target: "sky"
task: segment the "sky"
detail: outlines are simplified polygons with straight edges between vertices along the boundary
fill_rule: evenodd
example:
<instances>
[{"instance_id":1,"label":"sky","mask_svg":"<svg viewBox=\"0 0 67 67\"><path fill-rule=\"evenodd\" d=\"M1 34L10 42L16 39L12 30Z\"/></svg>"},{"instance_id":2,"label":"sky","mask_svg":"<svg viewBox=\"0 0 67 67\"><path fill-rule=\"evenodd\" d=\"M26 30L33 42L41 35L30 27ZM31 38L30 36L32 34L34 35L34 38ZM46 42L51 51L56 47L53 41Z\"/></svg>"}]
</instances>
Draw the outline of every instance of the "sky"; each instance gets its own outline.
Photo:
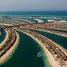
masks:
<instances>
[{"instance_id":1,"label":"sky","mask_svg":"<svg viewBox=\"0 0 67 67\"><path fill-rule=\"evenodd\" d=\"M67 0L0 0L0 11L39 11L52 10L67 10Z\"/></svg>"}]
</instances>

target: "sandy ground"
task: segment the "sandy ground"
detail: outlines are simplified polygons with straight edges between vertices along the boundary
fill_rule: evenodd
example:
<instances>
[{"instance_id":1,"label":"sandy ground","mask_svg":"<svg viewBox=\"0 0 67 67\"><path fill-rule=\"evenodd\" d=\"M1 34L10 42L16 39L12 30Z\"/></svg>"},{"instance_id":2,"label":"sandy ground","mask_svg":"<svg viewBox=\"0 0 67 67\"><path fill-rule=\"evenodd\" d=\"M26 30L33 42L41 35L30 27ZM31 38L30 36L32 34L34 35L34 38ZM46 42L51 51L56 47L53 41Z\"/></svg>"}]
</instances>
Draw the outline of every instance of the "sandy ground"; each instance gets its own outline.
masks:
<instances>
[{"instance_id":1,"label":"sandy ground","mask_svg":"<svg viewBox=\"0 0 67 67\"><path fill-rule=\"evenodd\" d=\"M58 46L67 56L67 50L63 48L63 47L58 44L57 44L51 40L49 39L47 40L49 40L55 44L57 45L55 46ZM67 37L66 35L59 34L55 33L52 34L54 34L62 36ZM52 33L52 32L45 31L45 32Z\"/></svg>"},{"instance_id":2,"label":"sandy ground","mask_svg":"<svg viewBox=\"0 0 67 67\"><path fill-rule=\"evenodd\" d=\"M17 39L13 46L6 52L7 53L3 55L0 59L0 65L5 63L5 62L9 60L9 57L13 54L17 47L19 42L19 36L16 31L17 37Z\"/></svg>"},{"instance_id":3,"label":"sandy ground","mask_svg":"<svg viewBox=\"0 0 67 67\"><path fill-rule=\"evenodd\" d=\"M50 28L53 29L62 30L66 30L67 32L67 29L63 29L57 28Z\"/></svg>"},{"instance_id":4,"label":"sandy ground","mask_svg":"<svg viewBox=\"0 0 67 67\"><path fill-rule=\"evenodd\" d=\"M46 53L47 59L52 67L62 67L57 63L59 62L56 62L51 54L45 46L37 39L31 35L25 32L22 33L24 33L36 40L39 44L40 46L44 51ZM65 52L65 51L64 50L64 52ZM44 60L45 60L45 59L44 58Z\"/></svg>"},{"instance_id":5,"label":"sandy ground","mask_svg":"<svg viewBox=\"0 0 67 67\"><path fill-rule=\"evenodd\" d=\"M36 29L36 30L44 32L46 32L58 35L65 37L67 37L67 36L63 34L61 34L57 33L59 34L55 33L54 33L50 31L44 30L40 30ZM27 28L30 29L32 28ZM33 30L34 30L34 29L33 28Z\"/></svg>"},{"instance_id":6,"label":"sandy ground","mask_svg":"<svg viewBox=\"0 0 67 67\"><path fill-rule=\"evenodd\" d=\"M67 36L63 34L59 34L58 32L58 34L50 31L45 30L44 32L46 32L58 35L65 37L67 37Z\"/></svg>"},{"instance_id":7,"label":"sandy ground","mask_svg":"<svg viewBox=\"0 0 67 67\"><path fill-rule=\"evenodd\" d=\"M4 43L6 40L7 42L8 35L8 31L5 30L6 34L6 36L3 42L1 43L0 44L0 48Z\"/></svg>"},{"instance_id":8,"label":"sandy ground","mask_svg":"<svg viewBox=\"0 0 67 67\"><path fill-rule=\"evenodd\" d=\"M62 47L61 45L57 44L51 40L47 38L49 40L53 43L58 47L67 55L67 50Z\"/></svg>"}]
</instances>

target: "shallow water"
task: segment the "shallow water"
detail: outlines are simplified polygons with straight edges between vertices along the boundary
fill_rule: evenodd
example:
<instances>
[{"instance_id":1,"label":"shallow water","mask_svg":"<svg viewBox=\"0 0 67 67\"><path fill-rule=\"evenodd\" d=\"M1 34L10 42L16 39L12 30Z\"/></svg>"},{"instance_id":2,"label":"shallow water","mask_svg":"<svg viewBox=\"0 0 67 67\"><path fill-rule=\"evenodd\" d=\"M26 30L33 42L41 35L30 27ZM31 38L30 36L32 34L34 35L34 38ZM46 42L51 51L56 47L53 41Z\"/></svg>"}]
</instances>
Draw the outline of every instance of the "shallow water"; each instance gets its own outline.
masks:
<instances>
[{"instance_id":1,"label":"shallow water","mask_svg":"<svg viewBox=\"0 0 67 67\"><path fill-rule=\"evenodd\" d=\"M36 32L45 36L53 41L57 43L66 49L67 49L67 37L65 37L58 35L47 32L45 32L34 30L30 30Z\"/></svg>"},{"instance_id":2,"label":"shallow water","mask_svg":"<svg viewBox=\"0 0 67 67\"><path fill-rule=\"evenodd\" d=\"M47 66L49 65L47 62L48 65L45 64L47 63L44 64L43 57L37 57L37 53L42 51L40 47L39 47L37 42L33 39L25 34L18 31L17 31L19 35L20 39L19 41L20 41L18 45L18 47L9 61L2 65L0 65L0 67L49 67L51 66ZM45 61L46 59L46 57L44 57Z\"/></svg>"},{"instance_id":3,"label":"shallow water","mask_svg":"<svg viewBox=\"0 0 67 67\"><path fill-rule=\"evenodd\" d=\"M51 29L48 28L46 28L44 29L53 30L61 32L67 33L67 30L65 30L53 29L49 28Z\"/></svg>"},{"instance_id":4,"label":"shallow water","mask_svg":"<svg viewBox=\"0 0 67 67\"><path fill-rule=\"evenodd\" d=\"M6 36L6 33L2 28L0 38L0 43L4 40Z\"/></svg>"}]
</instances>

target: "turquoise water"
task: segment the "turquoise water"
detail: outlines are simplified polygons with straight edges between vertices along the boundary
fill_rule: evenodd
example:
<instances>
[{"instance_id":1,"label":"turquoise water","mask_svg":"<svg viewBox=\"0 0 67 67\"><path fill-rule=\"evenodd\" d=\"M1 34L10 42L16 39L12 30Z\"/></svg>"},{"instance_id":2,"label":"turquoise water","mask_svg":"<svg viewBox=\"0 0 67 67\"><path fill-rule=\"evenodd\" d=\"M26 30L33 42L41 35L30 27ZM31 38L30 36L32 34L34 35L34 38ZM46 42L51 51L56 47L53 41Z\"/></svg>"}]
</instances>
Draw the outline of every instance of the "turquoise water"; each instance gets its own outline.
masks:
<instances>
[{"instance_id":1,"label":"turquoise water","mask_svg":"<svg viewBox=\"0 0 67 67\"><path fill-rule=\"evenodd\" d=\"M24 18L24 19L32 21L37 23L39 22L33 19L35 18Z\"/></svg>"},{"instance_id":2,"label":"turquoise water","mask_svg":"<svg viewBox=\"0 0 67 67\"><path fill-rule=\"evenodd\" d=\"M26 18L24 19L30 20L37 23L39 22L33 18ZM43 18L39 18L39 19L45 21L43 22L47 22L47 19Z\"/></svg>"},{"instance_id":3,"label":"turquoise water","mask_svg":"<svg viewBox=\"0 0 67 67\"><path fill-rule=\"evenodd\" d=\"M0 16L7 16L5 15L10 16L33 16L31 15L35 16L39 16L50 17L56 17L67 18L67 11L12 11L8 12L0 12Z\"/></svg>"},{"instance_id":4,"label":"turquoise water","mask_svg":"<svg viewBox=\"0 0 67 67\"><path fill-rule=\"evenodd\" d=\"M66 49L67 49L67 37L65 37L58 35L46 32L39 31L35 30L30 30L36 32L45 36L55 42L62 46Z\"/></svg>"},{"instance_id":5,"label":"turquoise water","mask_svg":"<svg viewBox=\"0 0 67 67\"><path fill-rule=\"evenodd\" d=\"M30 37L18 31L17 31L20 37L20 40L18 41L20 41L18 45L18 47L9 61L2 65L0 65L0 67L50 67L49 63L47 62L46 64L46 61L44 65L44 61L42 57L37 57L37 53L42 51L40 47L39 47L37 42ZM67 18L67 11L36 11L30 12L32 11L26 12L18 11L20 12L14 11L16 12L0 12L0 16L25 16L23 17L30 16L28 17L33 16L40 16L47 17L47 19L43 18L39 18L42 19L45 21L47 21L48 17L52 18L51 19L56 17L57 18ZM34 31L41 34L45 36L50 39L59 44L65 48L67 49L67 38L65 37L64 37L57 35L45 32L38 31ZM3 32L1 37L0 35L0 42L2 42L4 40L6 33L2 31ZM27 19L33 21L37 22L37 21L30 18ZM47 59L45 55L44 59L46 60ZM9 20L10 22L10 19Z\"/></svg>"},{"instance_id":6,"label":"turquoise water","mask_svg":"<svg viewBox=\"0 0 67 67\"><path fill-rule=\"evenodd\" d=\"M6 36L6 33L2 28L1 32L2 34L0 36L0 43L4 40Z\"/></svg>"},{"instance_id":7,"label":"turquoise water","mask_svg":"<svg viewBox=\"0 0 67 67\"><path fill-rule=\"evenodd\" d=\"M41 51L40 47L39 47L37 42L33 39L25 34L18 31L17 31L19 35L20 39L20 41L18 45L18 47L9 61L2 65L0 65L0 67L46 67L46 65L44 65L44 62L42 57L37 57L37 53L40 52L41 52ZM48 64L48 63L47 62L47 64Z\"/></svg>"}]
</instances>

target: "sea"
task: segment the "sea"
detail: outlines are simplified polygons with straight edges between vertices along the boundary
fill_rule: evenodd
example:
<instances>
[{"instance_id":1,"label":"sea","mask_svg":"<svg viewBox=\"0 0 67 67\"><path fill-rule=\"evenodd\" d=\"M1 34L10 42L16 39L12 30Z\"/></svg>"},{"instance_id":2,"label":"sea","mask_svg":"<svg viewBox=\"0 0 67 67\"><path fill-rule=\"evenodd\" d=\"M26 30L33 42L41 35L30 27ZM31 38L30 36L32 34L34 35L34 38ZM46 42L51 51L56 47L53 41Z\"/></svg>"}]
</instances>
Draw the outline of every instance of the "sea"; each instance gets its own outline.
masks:
<instances>
[{"instance_id":1,"label":"sea","mask_svg":"<svg viewBox=\"0 0 67 67\"><path fill-rule=\"evenodd\" d=\"M0 67L51 67L51 66L47 60L46 54L45 53L43 57L42 54L43 53L44 53L42 49L36 41L27 35L19 31L15 31L19 34L19 42L18 46L14 52L9 58L8 61L6 58L6 62L4 64L0 65ZM27 17L34 16L39 16L47 18L65 18L66 20L67 16L67 11L12 11L8 12L0 12L0 16L18 16L16 17L21 16ZM67 42L67 38L52 34L44 32L38 31L34 31L36 32L43 35L52 40L58 44L62 46L66 49L67 49L67 44L66 46ZM0 36L0 41L1 43L4 39L6 35L6 33L3 29L2 34L2 36ZM37 55L40 51L41 55L39 58Z\"/></svg>"},{"instance_id":2,"label":"sea","mask_svg":"<svg viewBox=\"0 0 67 67\"><path fill-rule=\"evenodd\" d=\"M23 33L19 31L15 31L19 34L19 43L15 51L13 52L15 53L13 53L6 59L4 63L0 65L0 67L51 67L51 66L47 60L46 58L46 54L43 55L45 56L41 55L43 53L44 53L42 49L39 45L34 39ZM41 53L40 56L38 56L38 53Z\"/></svg>"},{"instance_id":3,"label":"sea","mask_svg":"<svg viewBox=\"0 0 67 67\"><path fill-rule=\"evenodd\" d=\"M6 12L0 12L0 16L8 16L6 15L11 16L39 16L52 17L67 17L67 11L10 11Z\"/></svg>"},{"instance_id":4,"label":"sea","mask_svg":"<svg viewBox=\"0 0 67 67\"><path fill-rule=\"evenodd\" d=\"M0 31L1 32L0 37L0 43L2 43L6 36L6 32L2 29Z\"/></svg>"}]
</instances>

